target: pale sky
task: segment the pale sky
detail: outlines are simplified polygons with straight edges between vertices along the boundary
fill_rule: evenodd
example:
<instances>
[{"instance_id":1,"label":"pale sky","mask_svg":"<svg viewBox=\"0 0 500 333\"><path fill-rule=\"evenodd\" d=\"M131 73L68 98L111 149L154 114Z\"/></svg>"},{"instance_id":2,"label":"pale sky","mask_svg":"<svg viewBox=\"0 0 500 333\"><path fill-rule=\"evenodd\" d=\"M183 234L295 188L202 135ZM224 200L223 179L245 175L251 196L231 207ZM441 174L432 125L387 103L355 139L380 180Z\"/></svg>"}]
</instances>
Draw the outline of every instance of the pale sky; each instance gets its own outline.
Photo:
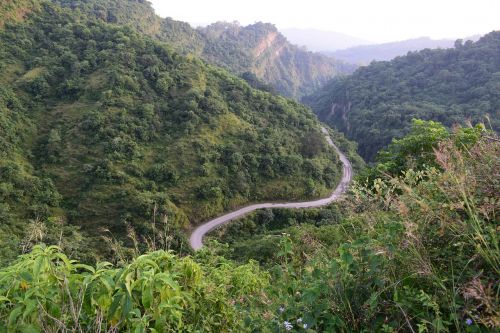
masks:
<instances>
[{"instance_id":1,"label":"pale sky","mask_svg":"<svg viewBox=\"0 0 500 333\"><path fill-rule=\"evenodd\" d=\"M210 23L217 21L232 21L236 20L245 25L260 21L273 23L279 28L310 28L343 33L375 42L388 42L424 36L435 38L457 38L486 33L495 30L500 30L500 0L336 0L180 0L150 0L158 15L188 22L194 25Z\"/></svg>"}]
</instances>

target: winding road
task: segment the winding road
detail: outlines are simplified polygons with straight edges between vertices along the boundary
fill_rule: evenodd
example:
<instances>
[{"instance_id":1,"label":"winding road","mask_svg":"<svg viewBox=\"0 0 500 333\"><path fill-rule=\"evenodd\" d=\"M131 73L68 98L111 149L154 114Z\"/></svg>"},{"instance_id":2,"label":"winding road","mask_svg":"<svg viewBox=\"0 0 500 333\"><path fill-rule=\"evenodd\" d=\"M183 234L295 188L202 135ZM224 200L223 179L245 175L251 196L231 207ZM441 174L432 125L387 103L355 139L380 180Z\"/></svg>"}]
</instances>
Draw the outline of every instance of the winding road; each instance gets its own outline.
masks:
<instances>
[{"instance_id":1,"label":"winding road","mask_svg":"<svg viewBox=\"0 0 500 333\"><path fill-rule=\"evenodd\" d=\"M263 203L250 205L224 215L204 223L197 227L192 233L190 237L190 245L195 250L199 250L203 245L203 237L208 233L217 227L258 209L273 208L289 208L289 209L318 207L323 206L335 201L345 193L352 179L352 175L353 173L351 164L347 158L333 142L326 128L322 127L322 131L325 136L328 143L331 146L336 150L343 165L343 175L341 181L333 192L329 197L313 201L301 202L277 203Z\"/></svg>"}]
</instances>

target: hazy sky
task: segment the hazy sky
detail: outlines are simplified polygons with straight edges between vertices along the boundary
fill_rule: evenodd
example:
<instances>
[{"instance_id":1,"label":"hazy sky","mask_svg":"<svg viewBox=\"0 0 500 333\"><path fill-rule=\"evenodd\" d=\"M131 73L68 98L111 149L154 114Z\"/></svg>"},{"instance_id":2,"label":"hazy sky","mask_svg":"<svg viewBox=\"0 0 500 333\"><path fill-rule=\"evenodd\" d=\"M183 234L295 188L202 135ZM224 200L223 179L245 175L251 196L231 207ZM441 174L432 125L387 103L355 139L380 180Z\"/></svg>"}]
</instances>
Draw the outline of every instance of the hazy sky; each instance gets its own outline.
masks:
<instances>
[{"instance_id":1,"label":"hazy sky","mask_svg":"<svg viewBox=\"0 0 500 333\"><path fill-rule=\"evenodd\" d=\"M185 21L195 25L209 23L220 20L231 21L236 20L245 25L259 21L275 23L278 28L310 28L340 32L375 42L394 41L423 36L429 36L435 38L452 38L465 37L476 34L481 34L500 29L500 0L336 0L173 0L150 0L159 15Z\"/></svg>"}]
</instances>

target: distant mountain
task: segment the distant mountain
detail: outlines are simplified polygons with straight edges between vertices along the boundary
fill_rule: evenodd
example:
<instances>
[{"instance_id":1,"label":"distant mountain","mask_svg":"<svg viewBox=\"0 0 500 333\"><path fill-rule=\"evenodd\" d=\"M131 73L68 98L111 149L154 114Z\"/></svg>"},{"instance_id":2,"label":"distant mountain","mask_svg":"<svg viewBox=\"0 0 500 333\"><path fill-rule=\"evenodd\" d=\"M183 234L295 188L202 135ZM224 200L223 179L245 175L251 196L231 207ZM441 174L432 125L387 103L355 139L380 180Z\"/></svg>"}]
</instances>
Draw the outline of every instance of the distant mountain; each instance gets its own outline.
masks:
<instances>
[{"instance_id":1,"label":"distant mountain","mask_svg":"<svg viewBox=\"0 0 500 333\"><path fill-rule=\"evenodd\" d=\"M450 48L454 46L455 40L447 39L434 40L428 37L420 37L422 38L411 39L402 41L371 45L362 45L332 52L326 51L322 53L333 57L337 59L356 64L369 64L372 60L385 61L390 60L398 56L406 55L409 51L419 51L427 48L431 49L440 48ZM476 41L481 36L474 36L464 39Z\"/></svg>"},{"instance_id":2,"label":"distant mountain","mask_svg":"<svg viewBox=\"0 0 500 333\"><path fill-rule=\"evenodd\" d=\"M476 42L468 41L457 41L454 48L444 49L427 49L401 56L389 61L372 62L370 65L361 67L353 74L344 78L335 79L313 95L304 98L304 102L310 105L321 120L330 124L346 134L347 138L358 142L360 155L368 160L373 160L377 152L391 142L391 139L401 137L408 133L413 118L438 121L450 127L456 124L475 123L483 121L497 131L500 127L500 30L486 35Z\"/></svg>"},{"instance_id":3,"label":"distant mountain","mask_svg":"<svg viewBox=\"0 0 500 333\"><path fill-rule=\"evenodd\" d=\"M308 50L316 52L325 51L331 52L336 50L349 48L354 46L361 45L370 44L370 41L337 32L312 29L303 29L291 28L289 29L280 29L284 36L293 43L302 46L306 46Z\"/></svg>"},{"instance_id":4,"label":"distant mountain","mask_svg":"<svg viewBox=\"0 0 500 333\"><path fill-rule=\"evenodd\" d=\"M303 96L311 93L336 75L352 73L356 67L318 53L309 52L289 42L272 24L259 22L248 26L241 26L236 22L217 22L205 27L193 28L187 23L168 18L164 19L156 15L149 2L141 0L51 0L63 6L86 15L90 15L109 23L130 26L139 31L169 44L177 53L199 57L210 63L223 67L236 74L246 77L251 73L264 83L274 87L280 94L298 99Z\"/></svg>"},{"instance_id":5,"label":"distant mountain","mask_svg":"<svg viewBox=\"0 0 500 333\"><path fill-rule=\"evenodd\" d=\"M238 73L250 72L266 83L274 87L285 96L299 98L318 89L330 79L339 74L350 74L355 70L356 66L343 63L321 54L307 51L289 42L273 24L259 22L248 26L241 26L236 22L231 23L225 22L217 22L206 27L197 29L201 34L206 44L199 55L210 62Z\"/></svg>"}]
</instances>

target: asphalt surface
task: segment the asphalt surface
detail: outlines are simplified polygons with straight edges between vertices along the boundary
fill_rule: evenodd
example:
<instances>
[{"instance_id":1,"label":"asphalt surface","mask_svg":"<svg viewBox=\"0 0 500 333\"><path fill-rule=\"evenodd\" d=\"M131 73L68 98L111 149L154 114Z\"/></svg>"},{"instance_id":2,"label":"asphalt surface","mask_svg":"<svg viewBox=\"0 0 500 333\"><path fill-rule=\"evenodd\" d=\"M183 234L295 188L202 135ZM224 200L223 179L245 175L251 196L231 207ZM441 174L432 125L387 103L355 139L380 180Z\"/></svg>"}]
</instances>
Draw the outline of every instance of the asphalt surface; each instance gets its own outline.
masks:
<instances>
[{"instance_id":1,"label":"asphalt surface","mask_svg":"<svg viewBox=\"0 0 500 333\"><path fill-rule=\"evenodd\" d=\"M353 174L351 163L333 142L326 128L322 127L322 131L329 145L333 147L336 150L343 165L343 175L341 180L336 188L329 197L317 200L304 202L272 203L263 203L250 205L231 212L206 222L200 225L194 230L190 236L190 245L195 250L199 250L203 245L203 237L208 233L219 226L259 209L272 208L287 208L291 209L304 208L310 208L324 206L329 204L339 199L347 190Z\"/></svg>"}]
</instances>

